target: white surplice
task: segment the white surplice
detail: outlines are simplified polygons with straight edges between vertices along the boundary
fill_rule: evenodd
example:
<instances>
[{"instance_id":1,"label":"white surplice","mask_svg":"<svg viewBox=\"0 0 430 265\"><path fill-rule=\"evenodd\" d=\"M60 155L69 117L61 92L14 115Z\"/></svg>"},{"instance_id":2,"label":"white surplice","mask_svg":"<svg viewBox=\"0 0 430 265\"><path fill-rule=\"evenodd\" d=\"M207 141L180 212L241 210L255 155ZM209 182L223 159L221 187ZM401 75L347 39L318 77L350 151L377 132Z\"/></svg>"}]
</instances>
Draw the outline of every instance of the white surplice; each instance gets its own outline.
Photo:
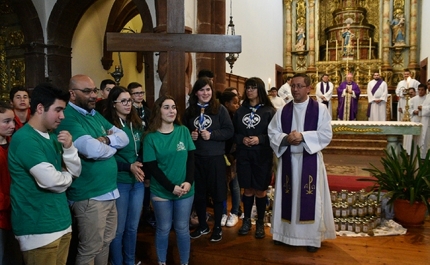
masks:
<instances>
[{"instance_id":1,"label":"white surplice","mask_svg":"<svg viewBox=\"0 0 430 265\"><path fill-rule=\"evenodd\" d=\"M286 104L290 102L293 99L291 89L291 87L287 82L281 86L278 91L278 96L282 98L285 102Z\"/></svg>"},{"instance_id":2,"label":"white surplice","mask_svg":"<svg viewBox=\"0 0 430 265\"><path fill-rule=\"evenodd\" d=\"M331 118L326 106L319 102L319 113L317 131L304 131L304 123L307 105L309 100L313 100L309 99L302 103L294 103L294 112L291 130L295 130L302 133L304 142L296 146L281 146L282 139L288 134L283 133L281 120L282 110L277 111L269 125L268 132L271 146L279 160L276 177L275 192L271 231L273 235L273 240L282 242L286 244L300 246L309 246L320 247L323 239L332 239L336 237L329 189L326 171L321 150L329 144L332 138ZM300 209L300 194L296 194L300 191L301 181L303 149L312 154L317 153L317 172L315 218L315 222L310 224L299 223ZM282 220L281 206L282 202L282 155L288 148L291 148L292 176L293 181L292 192L292 210L291 223Z\"/></svg>"},{"instance_id":3,"label":"white surplice","mask_svg":"<svg viewBox=\"0 0 430 265\"><path fill-rule=\"evenodd\" d=\"M426 96L421 97L418 95L409 100L409 112L411 119L412 122L421 122L422 115L422 111L418 110L418 106L421 106L426 98ZM425 136L421 133L420 135L404 135L403 146L409 155L411 153L410 152L412 144L412 139L413 141L415 146L419 146L420 150L424 150L423 148L423 144L422 140ZM418 113L419 114L414 114L414 111L418 111ZM421 151L421 157L423 157L423 153Z\"/></svg>"},{"instance_id":4,"label":"white surplice","mask_svg":"<svg viewBox=\"0 0 430 265\"><path fill-rule=\"evenodd\" d=\"M406 104L406 100L404 94L406 90L406 94L407 92L410 87L414 87L416 92L417 92L420 82L412 78L409 77L405 80L401 80L398 84L396 88L396 94L399 99L398 102L398 107L396 108L402 108L402 112L403 111ZM403 117L403 113L400 113L397 109L398 114L397 119L398 121L402 121Z\"/></svg>"},{"instance_id":5,"label":"white surplice","mask_svg":"<svg viewBox=\"0 0 430 265\"><path fill-rule=\"evenodd\" d=\"M323 101L321 97L323 96L328 102L328 108L330 116L332 117L332 105L331 100L334 88L333 83L329 82L325 84L324 85L324 92L326 93L322 93L320 88L321 84L321 83L325 83L323 82L318 82L315 88L316 97L318 102L322 102ZM328 83L328 91L326 87Z\"/></svg>"},{"instance_id":6,"label":"white surplice","mask_svg":"<svg viewBox=\"0 0 430 265\"><path fill-rule=\"evenodd\" d=\"M422 129L421 133L422 137L420 140L419 144L421 148L421 155L423 159L425 154L426 155L427 151L430 147L430 94L427 94L426 98L423 102L422 105L422 109L421 113L422 117L421 116Z\"/></svg>"},{"instance_id":7,"label":"white surplice","mask_svg":"<svg viewBox=\"0 0 430 265\"><path fill-rule=\"evenodd\" d=\"M377 82L376 80L372 80L368 83L367 90L368 101L371 105L370 104L371 109L370 112L369 121L386 121L386 105L388 93L388 90L387 83L383 80L379 87L375 92L375 94L372 94L372 91ZM376 100L383 100L379 103L373 102Z\"/></svg>"}]
</instances>

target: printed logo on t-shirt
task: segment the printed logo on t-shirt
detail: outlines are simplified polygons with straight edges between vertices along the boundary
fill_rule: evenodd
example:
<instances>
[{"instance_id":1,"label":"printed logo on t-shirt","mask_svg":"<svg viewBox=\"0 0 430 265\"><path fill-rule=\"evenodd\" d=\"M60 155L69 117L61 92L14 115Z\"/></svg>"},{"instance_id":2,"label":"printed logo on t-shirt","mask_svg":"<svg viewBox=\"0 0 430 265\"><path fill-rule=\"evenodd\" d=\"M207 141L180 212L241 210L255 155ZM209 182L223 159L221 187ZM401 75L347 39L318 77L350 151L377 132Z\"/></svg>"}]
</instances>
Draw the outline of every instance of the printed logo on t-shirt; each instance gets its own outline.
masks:
<instances>
[{"instance_id":1,"label":"printed logo on t-shirt","mask_svg":"<svg viewBox=\"0 0 430 265\"><path fill-rule=\"evenodd\" d=\"M204 113L203 121L200 125L200 116L196 117L193 124L194 124L195 128L197 128L199 130L205 130L209 128L212 124L212 120L211 117L205 114Z\"/></svg>"},{"instance_id":2,"label":"printed logo on t-shirt","mask_svg":"<svg viewBox=\"0 0 430 265\"><path fill-rule=\"evenodd\" d=\"M261 118L258 114L254 113L254 114L251 121L251 113L249 113L245 115L244 116L242 119L243 124L245 125L247 129L251 129L251 128L255 129L255 126L259 124L261 120Z\"/></svg>"},{"instance_id":3,"label":"printed logo on t-shirt","mask_svg":"<svg viewBox=\"0 0 430 265\"><path fill-rule=\"evenodd\" d=\"M137 132L136 131L133 135L134 141L140 141L140 134Z\"/></svg>"},{"instance_id":4,"label":"printed logo on t-shirt","mask_svg":"<svg viewBox=\"0 0 430 265\"><path fill-rule=\"evenodd\" d=\"M186 150L185 146L183 142L179 142L177 145L177 151L182 151Z\"/></svg>"}]
</instances>

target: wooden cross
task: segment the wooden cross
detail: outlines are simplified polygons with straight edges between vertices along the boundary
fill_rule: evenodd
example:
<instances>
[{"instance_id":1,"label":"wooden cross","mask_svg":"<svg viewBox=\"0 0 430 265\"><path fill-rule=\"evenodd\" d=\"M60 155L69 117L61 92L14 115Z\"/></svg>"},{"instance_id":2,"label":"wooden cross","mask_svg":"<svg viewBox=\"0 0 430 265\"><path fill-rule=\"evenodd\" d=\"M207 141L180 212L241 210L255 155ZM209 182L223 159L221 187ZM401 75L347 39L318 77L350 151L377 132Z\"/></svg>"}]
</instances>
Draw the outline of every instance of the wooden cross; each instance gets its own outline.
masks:
<instances>
[{"instance_id":1,"label":"wooden cross","mask_svg":"<svg viewBox=\"0 0 430 265\"><path fill-rule=\"evenodd\" d=\"M184 74L185 70L185 52L201 52L224 53L241 53L241 36L231 35L199 34L185 34L184 9L184 0L167 0L167 33L141 33L137 34L117 33L107 33L107 50L115 52L135 52L140 51L167 52L167 72L166 77L168 81L168 88L169 94L175 98L179 113L183 114L185 109L185 78Z\"/></svg>"}]
</instances>

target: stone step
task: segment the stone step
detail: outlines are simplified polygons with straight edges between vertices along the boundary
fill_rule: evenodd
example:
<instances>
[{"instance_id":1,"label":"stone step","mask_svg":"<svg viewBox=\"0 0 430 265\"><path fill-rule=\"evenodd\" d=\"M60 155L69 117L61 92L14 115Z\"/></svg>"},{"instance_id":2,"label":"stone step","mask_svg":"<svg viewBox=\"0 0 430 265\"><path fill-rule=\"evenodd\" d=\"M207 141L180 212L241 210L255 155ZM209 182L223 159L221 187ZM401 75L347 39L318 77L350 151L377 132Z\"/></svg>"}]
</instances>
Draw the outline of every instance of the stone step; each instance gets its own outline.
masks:
<instances>
[{"instance_id":1,"label":"stone step","mask_svg":"<svg viewBox=\"0 0 430 265\"><path fill-rule=\"evenodd\" d=\"M329 145L329 146L333 147L336 146L343 146L362 147L378 147L385 148L387 145L387 140L385 139L379 140L359 139L332 139L332 140Z\"/></svg>"},{"instance_id":2,"label":"stone step","mask_svg":"<svg viewBox=\"0 0 430 265\"><path fill-rule=\"evenodd\" d=\"M327 154L346 155L354 155L373 156L383 156L384 154L385 147L367 147L345 146L332 146L328 145L323 151L323 154Z\"/></svg>"}]
</instances>

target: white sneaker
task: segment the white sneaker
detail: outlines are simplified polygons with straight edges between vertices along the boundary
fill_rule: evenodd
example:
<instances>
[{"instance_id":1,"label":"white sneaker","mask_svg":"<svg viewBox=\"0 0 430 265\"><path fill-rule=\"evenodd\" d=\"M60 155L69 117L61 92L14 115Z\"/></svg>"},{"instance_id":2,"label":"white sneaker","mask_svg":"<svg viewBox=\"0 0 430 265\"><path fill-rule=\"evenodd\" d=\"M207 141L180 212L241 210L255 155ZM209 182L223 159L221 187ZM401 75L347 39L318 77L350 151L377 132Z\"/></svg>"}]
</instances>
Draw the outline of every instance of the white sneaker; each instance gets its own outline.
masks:
<instances>
[{"instance_id":1,"label":"white sneaker","mask_svg":"<svg viewBox=\"0 0 430 265\"><path fill-rule=\"evenodd\" d=\"M224 215L223 213L221 221L221 226L225 226L227 221L228 217L225 213Z\"/></svg>"},{"instance_id":2,"label":"white sneaker","mask_svg":"<svg viewBox=\"0 0 430 265\"><path fill-rule=\"evenodd\" d=\"M231 214L231 212L227 220L226 225L228 227L233 227L238 223L238 219L239 219L237 215L235 214Z\"/></svg>"}]
</instances>

